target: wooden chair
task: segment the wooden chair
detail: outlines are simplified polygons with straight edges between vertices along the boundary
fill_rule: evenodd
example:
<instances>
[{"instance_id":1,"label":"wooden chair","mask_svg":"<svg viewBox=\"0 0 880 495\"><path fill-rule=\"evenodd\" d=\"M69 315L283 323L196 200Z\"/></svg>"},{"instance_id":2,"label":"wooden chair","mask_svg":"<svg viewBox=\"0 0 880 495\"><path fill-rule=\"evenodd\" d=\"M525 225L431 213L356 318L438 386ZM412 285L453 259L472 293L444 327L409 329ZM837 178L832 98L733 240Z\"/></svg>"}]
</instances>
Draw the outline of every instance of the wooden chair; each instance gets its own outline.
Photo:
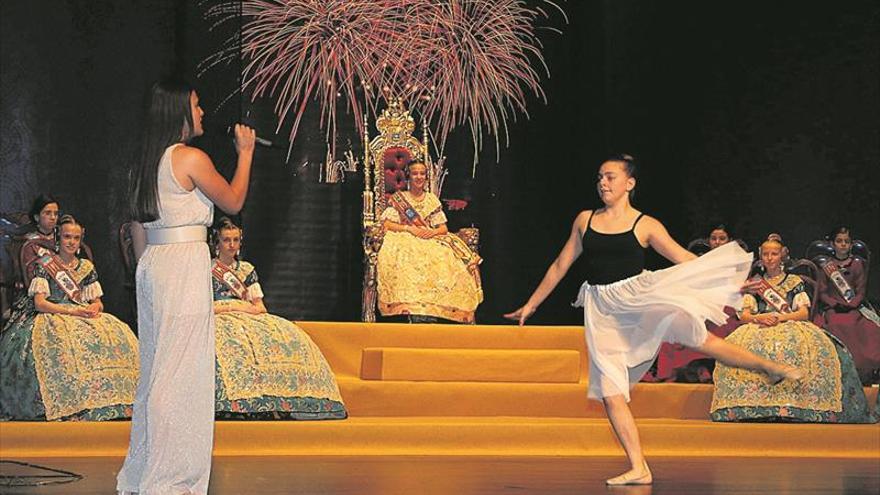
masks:
<instances>
[{"instance_id":1,"label":"wooden chair","mask_svg":"<svg viewBox=\"0 0 880 495\"><path fill-rule=\"evenodd\" d=\"M135 283L136 263L134 248L131 233L131 222L126 222L121 224L118 230L118 246L121 258L123 260L124 276L123 287L127 293L130 307L136 321L137 315L137 310L136 287Z\"/></svg>"},{"instance_id":2,"label":"wooden chair","mask_svg":"<svg viewBox=\"0 0 880 495\"><path fill-rule=\"evenodd\" d=\"M0 268L0 320L0 324L4 324L10 315L12 305L22 292L23 286L19 257L20 251L31 223L27 212L14 212L10 213L0 213L0 241L3 245L9 262Z\"/></svg>"},{"instance_id":3,"label":"wooden chair","mask_svg":"<svg viewBox=\"0 0 880 495\"><path fill-rule=\"evenodd\" d=\"M813 241L806 249L804 257L807 259L814 260L820 256L826 256L831 257L835 256L835 251L831 241L825 239ZM864 241L856 239L852 243L851 254L861 258L869 263L871 260L871 251Z\"/></svg>"}]
</instances>

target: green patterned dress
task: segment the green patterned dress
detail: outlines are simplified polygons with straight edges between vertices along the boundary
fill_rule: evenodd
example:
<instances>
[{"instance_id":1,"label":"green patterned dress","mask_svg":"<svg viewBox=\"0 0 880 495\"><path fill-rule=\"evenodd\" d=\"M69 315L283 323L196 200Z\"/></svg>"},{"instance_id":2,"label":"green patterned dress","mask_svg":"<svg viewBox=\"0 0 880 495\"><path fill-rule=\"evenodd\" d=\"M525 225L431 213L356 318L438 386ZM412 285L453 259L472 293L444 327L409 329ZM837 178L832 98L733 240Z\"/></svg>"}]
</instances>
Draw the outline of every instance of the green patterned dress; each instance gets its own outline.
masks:
<instances>
[{"instance_id":1,"label":"green patterned dress","mask_svg":"<svg viewBox=\"0 0 880 495\"><path fill-rule=\"evenodd\" d=\"M238 260L230 269L247 289L246 300L239 298L234 291L216 277L212 277L215 311L221 308L229 310L215 314L215 336L216 340L215 407L218 419L293 419L302 420L345 419L347 415L334 374L320 350L303 330L289 320L267 313L253 314L238 310L253 306L248 301L263 297L257 274L252 264Z\"/></svg>"},{"instance_id":2,"label":"green patterned dress","mask_svg":"<svg viewBox=\"0 0 880 495\"><path fill-rule=\"evenodd\" d=\"M767 375L745 369L729 367L718 362L714 374L715 389L711 409L711 420L723 422L746 421L780 421L842 423L876 423L876 418L869 412L867 401L850 353L838 339L809 321L793 321L789 320L771 327L750 323L740 326L725 339L766 358L798 367L806 371L806 377L799 381L786 380L776 385L770 384ZM776 279L767 280L786 301L792 311L811 304L801 278L792 274L784 274ZM744 296L743 307L753 314L768 313L775 311L763 298L749 294Z\"/></svg>"},{"instance_id":3,"label":"green patterned dress","mask_svg":"<svg viewBox=\"0 0 880 495\"><path fill-rule=\"evenodd\" d=\"M37 265L29 288L27 300L23 301L0 335L0 420L106 420L130 417L138 376L138 343L130 328L111 314L103 313L93 318L37 312L33 297L40 292L51 302L64 305L75 304L58 284L41 266ZM82 289L82 300L91 301L103 294L93 263L83 258L68 274Z\"/></svg>"}]
</instances>

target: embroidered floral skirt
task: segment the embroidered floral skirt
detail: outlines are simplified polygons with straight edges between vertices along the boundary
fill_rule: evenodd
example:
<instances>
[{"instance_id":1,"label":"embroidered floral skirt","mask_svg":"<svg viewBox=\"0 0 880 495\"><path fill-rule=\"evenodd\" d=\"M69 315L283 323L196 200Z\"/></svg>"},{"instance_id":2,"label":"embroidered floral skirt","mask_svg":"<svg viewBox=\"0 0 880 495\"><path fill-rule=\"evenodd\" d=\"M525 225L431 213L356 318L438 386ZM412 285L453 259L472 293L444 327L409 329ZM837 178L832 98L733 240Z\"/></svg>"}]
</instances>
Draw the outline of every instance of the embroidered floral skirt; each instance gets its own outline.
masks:
<instances>
[{"instance_id":1,"label":"embroidered floral skirt","mask_svg":"<svg viewBox=\"0 0 880 495\"><path fill-rule=\"evenodd\" d=\"M333 372L320 350L303 330L290 321L271 314L252 314L236 311L216 314L216 341L215 408L218 419L296 419L301 420L344 419L347 415Z\"/></svg>"},{"instance_id":2,"label":"embroidered floral skirt","mask_svg":"<svg viewBox=\"0 0 880 495\"><path fill-rule=\"evenodd\" d=\"M762 327L756 324L744 324L728 336L727 340L765 358L802 368L806 371L806 377L799 381L785 381L776 385L770 384L766 374L727 366L717 362L714 374L715 387L710 417L714 421L789 421L843 423L865 423L876 422L876 418L869 414L866 398L849 352L836 338L808 321L787 321L772 327Z\"/></svg>"},{"instance_id":3,"label":"embroidered floral skirt","mask_svg":"<svg viewBox=\"0 0 880 495\"><path fill-rule=\"evenodd\" d=\"M422 239L405 232L386 232L383 245L378 255L378 304L381 314L386 316L399 315L427 315L464 323L473 323L475 310L483 299L477 264L479 259L463 242L443 242L439 239ZM446 241L453 241L451 234Z\"/></svg>"},{"instance_id":4,"label":"embroidered floral skirt","mask_svg":"<svg viewBox=\"0 0 880 495\"><path fill-rule=\"evenodd\" d=\"M94 319L33 312L10 322L0 335L0 418L20 420L107 420L131 417L131 405L133 401L138 377L138 342L129 327L113 316L103 312Z\"/></svg>"}]
</instances>

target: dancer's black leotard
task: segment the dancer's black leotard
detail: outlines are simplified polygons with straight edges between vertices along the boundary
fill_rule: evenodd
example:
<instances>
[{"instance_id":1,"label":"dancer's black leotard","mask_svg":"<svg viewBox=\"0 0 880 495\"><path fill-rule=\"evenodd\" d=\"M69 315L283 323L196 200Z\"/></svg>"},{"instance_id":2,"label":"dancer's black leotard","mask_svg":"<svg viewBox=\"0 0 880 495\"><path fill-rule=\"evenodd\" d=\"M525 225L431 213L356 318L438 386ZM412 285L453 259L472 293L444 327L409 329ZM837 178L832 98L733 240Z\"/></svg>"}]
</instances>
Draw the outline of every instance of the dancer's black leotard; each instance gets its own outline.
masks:
<instances>
[{"instance_id":1,"label":"dancer's black leotard","mask_svg":"<svg viewBox=\"0 0 880 495\"><path fill-rule=\"evenodd\" d=\"M634 232L635 227L644 214L639 215L629 230L625 232L612 234L604 234L591 229L591 224L593 213L591 213L583 238L583 255L586 261L586 280L593 285L604 285L637 275L643 271L645 266L645 249L641 245Z\"/></svg>"}]
</instances>

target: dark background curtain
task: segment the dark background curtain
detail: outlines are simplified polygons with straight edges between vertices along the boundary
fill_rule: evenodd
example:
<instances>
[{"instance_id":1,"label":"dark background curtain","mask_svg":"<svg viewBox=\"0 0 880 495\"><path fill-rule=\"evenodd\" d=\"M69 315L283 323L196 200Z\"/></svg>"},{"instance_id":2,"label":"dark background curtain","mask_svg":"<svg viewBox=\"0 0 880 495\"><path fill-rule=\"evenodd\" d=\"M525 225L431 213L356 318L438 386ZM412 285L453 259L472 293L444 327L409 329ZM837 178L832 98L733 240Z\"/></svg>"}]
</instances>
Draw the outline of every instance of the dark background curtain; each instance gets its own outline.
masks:
<instances>
[{"instance_id":1,"label":"dark background curtain","mask_svg":"<svg viewBox=\"0 0 880 495\"><path fill-rule=\"evenodd\" d=\"M463 223L481 227L485 301L478 311L478 323L501 323L500 314L521 305L560 249L579 210L600 206L594 187L595 172L606 153L625 150L643 161L636 206L661 220L680 243L705 235L710 224L724 221L753 248L770 232L781 232L795 257L837 224L845 224L877 251L880 241L880 198L877 167L880 157L880 5L869 1L818 5L801 2L729 2L605 0L563 3L570 21L561 34L543 35L551 77L544 82L548 102L532 99L529 116L511 124L510 144L496 155L492 140L485 144L475 178L470 180L472 150L464 136L453 136L445 150L451 174L444 197L469 196L472 201ZM131 322L116 232L124 217L128 155L138 139L144 91L159 76L176 71L195 81L206 113L207 135L196 144L210 152L222 174L232 176L235 152L221 129L245 116L270 138L276 129L270 101L225 100L240 85L238 61L200 73L198 64L238 29L234 22L211 30L200 3L167 0L151 2L12 0L0 4L0 211L25 211L38 191L50 191L61 198L63 212L74 214L85 225L105 290L107 310ZM359 225L361 177L352 173L340 184L318 183L319 164L325 160L327 137L314 112L307 114L288 162L284 150L258 149L250 195L240 218L245 228L244 256L258 266L270 310L295 320L358 320L362 271ZM579 264L533 318L536 323L577 323L580 315L568 306L582 280ZM350 127L339 129L336 144L340 154L350 148L361 155L360 137ZM871 272L870 293L877 300L880 281L876 268ZM650 265L659 269L667 264L654 254Z\"/></svg>"}]
</instances>

